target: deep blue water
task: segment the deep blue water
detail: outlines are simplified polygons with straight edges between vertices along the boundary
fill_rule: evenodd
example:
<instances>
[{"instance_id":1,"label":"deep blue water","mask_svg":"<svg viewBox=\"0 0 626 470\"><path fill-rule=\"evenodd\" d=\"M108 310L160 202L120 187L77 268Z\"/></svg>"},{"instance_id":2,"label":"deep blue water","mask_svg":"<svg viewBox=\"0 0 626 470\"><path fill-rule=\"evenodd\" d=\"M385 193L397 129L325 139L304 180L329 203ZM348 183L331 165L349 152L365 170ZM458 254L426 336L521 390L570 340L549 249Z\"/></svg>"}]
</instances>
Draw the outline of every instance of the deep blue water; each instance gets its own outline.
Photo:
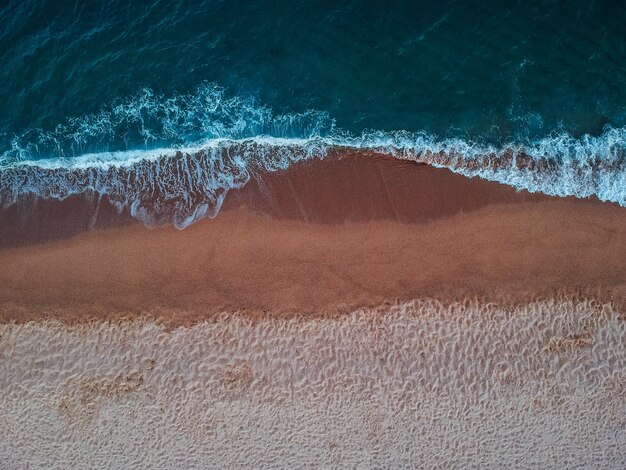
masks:
<instances>
[{"instance_id":1,"label":"deep blue water","mask_svg":"<svg viewBox=\"0 0 626 470\"><path fill-rule=\"evenodd\" d=\"M1 133L19 133L31 128L51 129L68 118L93 113L117 99L129 97L148 87L158 94L190 93L205 81L218 84L234 95L252 98L282 114L313 109L328 112L341 128L356 132L366 129L430 131L439 135L506 136L542 135L560 127L574 134L601 132L604 125L626 126L626 5L618 1L452 2L448 1L350 2L299 1L148 1L72 2L20 0L7 2L0 12L0 71Z\"/></svg>"},{"instance_id":2,"label":"deep blue water","mask_svg":"<svg viewBox=\"0 0 626 470\"><path fill-rule=\"evenodd\" d=\"M456 139L482 150L517 145L531 148L532 157L555 159L560 172L539 183L536 176L479 174L532 190L543 190L557 184L556 194L595 195L622 203L626 200L624 160L626 112L626 6L621 1L532 1L504 2L408 1L386 2L348 1L178 1L170 0L93 2L44 0L5 0L0 6L0 169L27 161L115 151L189 147L215 137L242 139L258 135L297 138L368 136L365 144L417 148L425 138L429 148ZM16 187L14 174L1 179L5 192L39 192L62 183L40 182L34 175L27 186ZM587 165L594 174L585 180L571 182L571 159L576 172ZM597 159L611 161L611 169L597 174ZM61 197L63 192L48 191L51 197Z\"/></svg>"}]
</instances>

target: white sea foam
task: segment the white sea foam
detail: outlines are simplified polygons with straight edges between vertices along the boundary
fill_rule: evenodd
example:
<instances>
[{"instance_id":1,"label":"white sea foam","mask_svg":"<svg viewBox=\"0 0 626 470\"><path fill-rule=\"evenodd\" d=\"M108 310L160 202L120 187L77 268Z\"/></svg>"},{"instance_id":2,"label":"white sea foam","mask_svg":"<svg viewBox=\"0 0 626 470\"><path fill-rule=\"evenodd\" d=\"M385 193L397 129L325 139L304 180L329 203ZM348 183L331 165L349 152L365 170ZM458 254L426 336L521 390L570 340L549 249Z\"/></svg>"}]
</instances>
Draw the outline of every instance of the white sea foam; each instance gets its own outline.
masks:
<instances>
[{"instance_id":1,"label":"white sea foam","mask_svg":"<svg viewBox=\"0 0 626 470\"><path fill-rule=\"evenodd\" d=\"M532 142L511 142L497 147L461 139L440 139L425 133L404 132L368 132L355 136L338 130L327 114L316 112L279 116L249 100L226 98L222 89L205 84L195 94L164 98L147 91L127 102L119 103L98 114L68 121L51 132L34 131L13 139L12 147L0 156L0 205L9 206L25 196L60 199L86 192L108 195L114 204L131 208L134 215L149 224L173 223L181 229L204 214L216 215L226 191L243 186L249 179L252 170L273 171L284 169L296 162L313 158L323 158L333 146L372 150L449 169L470 177L476 176L510 185L518 189L558 196L596 197L626 206L626 128L607 128L601 135L576 138L561 132ZM144 150L126 149L134 144L146 146Z\"/></svg>"},{"instance_id":2,"label":"white sea foam","mask_svg":"<svg viewBox=\"0 0 626 470\"><path fill-rule=\"evenodd\" d=\"M447 306L425 300L365 311L334 319L250 321L239 315L224 315L221 319L169 331L153 323L95 324L72 327L53 322L0 325L0 459L3 468L293 468L328 467L351 468L625 468L626 324L623 313L593 302L539 302L508 311L493 305L468 304Z\"/></svg>"}]
</instances>

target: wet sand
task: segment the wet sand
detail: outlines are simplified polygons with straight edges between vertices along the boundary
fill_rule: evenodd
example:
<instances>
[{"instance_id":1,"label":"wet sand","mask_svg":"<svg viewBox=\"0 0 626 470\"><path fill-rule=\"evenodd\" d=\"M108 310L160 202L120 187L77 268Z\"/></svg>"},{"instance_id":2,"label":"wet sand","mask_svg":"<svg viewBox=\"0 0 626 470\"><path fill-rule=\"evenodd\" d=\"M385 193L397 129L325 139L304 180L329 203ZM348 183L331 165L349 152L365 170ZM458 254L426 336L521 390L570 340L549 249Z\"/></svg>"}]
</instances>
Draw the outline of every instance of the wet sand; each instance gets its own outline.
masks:
<instances>
[{"instance_id":1,"label":"wet sand","mask_svg":"<svg viewBox=\"0 0 626 470\"><path fill-rule=\"evenodd\" d=\"M534 195L484 180L466 178L445 170L384 157L341 154L326 160L297 165L284 172L259 175L241 190L230 192L217 218L203 220L181 231L171 227L148 229L125 219L102 230L90 231L60 240L0 250L0 320L4 322L56 318L70 322L145 317L177 325L214 317L224 311L241 311L253 317L329 316L384 303L430 297L449 302L473 299L501 304L523 304L532 300L560 297L594 298L621 308L626 304L626 209L614 204Z\"/></svg>"}]
</instances>

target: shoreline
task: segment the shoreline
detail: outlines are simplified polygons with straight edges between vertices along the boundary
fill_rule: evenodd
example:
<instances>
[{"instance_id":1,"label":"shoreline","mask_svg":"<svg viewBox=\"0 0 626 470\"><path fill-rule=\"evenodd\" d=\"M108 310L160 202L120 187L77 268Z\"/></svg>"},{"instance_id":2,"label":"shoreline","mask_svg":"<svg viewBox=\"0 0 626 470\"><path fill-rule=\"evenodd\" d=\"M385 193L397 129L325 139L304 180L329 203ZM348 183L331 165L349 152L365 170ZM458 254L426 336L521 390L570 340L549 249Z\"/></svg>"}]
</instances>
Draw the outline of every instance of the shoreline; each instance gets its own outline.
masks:
<instances>
[{"instance_id":1,"label":"shoreline","mask_svg":"<svg viewBox=\"0 0 626 470\"><path fill-rule=\"evenodd\" d=\"M571 196L563 198L530 192L477 177L469 177L427 164L396 158L384 153L333 147L324 158L314 158L293 164L285 170L270 171L253 166L249 168L249 180L240 188L230 189L218 208L209 203L210 210L222 210L243 206L255 212L281 219L292 219L327 224L374 220L393 220L410 223L419 223L494 204L561 200L582 201L620 208L616 202L600 202L595 196L582 199ZM201 184L194 186L178 173L170 184L189 185L186 201L181 198L184 192L175 191L165 197L157 188L146 188L136 215L128 205L119 205L119 195L100 194L90 190L61 199L23 196L9 206L0 207L0 250L61 240L92 231L139 224L142 214L162 220L158 227L172 225L166 214L173 217L183 203L189 214L193 212L188 206L199 208L207 203L205 191ZM185 172L179 168L166 167L163 171ZM151 206L157 207L163 214L151 213ZM185 160L194 156L180 154L178 158ZM127 178L131 181L138 175L128 174ZM524 154L519 157L523 167ZM75 176L83 179L89 175Z\"/></svg>"},{"instance_id":2,"label":"shoreline","mask_svg":"<svg viewBox=\"0 0 626 470\"><path fill-rule=\"evenodd\" d=\"M54 242L0 250L0 322L23 322L55 318L68 322L153 318L171 325L190 324L227 312L247 312L251 316L288 317L325 317L392 302L431 298L447 302L462 302L470 298L505 305L524 304L536 299L589 298L623 309L626 304L626 211L615 204L523 193L497 183L464 177L445 170L383 158L376 160L344 158L331 161L316 161L251 180L242 190L230 192L217 218L201 220L181 231L171 227L148 229L136 223L89 232Z\"/></svg>"}]
</instances>

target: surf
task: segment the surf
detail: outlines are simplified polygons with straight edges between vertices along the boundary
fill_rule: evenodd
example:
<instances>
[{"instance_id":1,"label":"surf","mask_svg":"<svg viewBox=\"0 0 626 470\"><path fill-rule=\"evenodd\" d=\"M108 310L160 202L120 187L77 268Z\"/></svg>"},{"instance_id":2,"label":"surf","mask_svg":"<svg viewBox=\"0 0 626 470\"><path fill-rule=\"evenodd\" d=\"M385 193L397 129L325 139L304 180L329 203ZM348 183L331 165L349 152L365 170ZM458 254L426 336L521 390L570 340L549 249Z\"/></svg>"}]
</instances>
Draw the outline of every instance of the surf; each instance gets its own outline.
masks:
<instances>
[{"instance_id":1,"label":"surf","mask_svg":"<svg viewBox=\"0 0 626 470\"><path fill-rule=\"evenodd\" d=\"M191 94L167 97L145 90L135 97L115 103L95 114L69 119L51 131L30 130L19 136L5 137L0 160L0 205L6 208L25 198L64 200L73 195L90 193L106 197L120 209L128 209L133 217L150 226L172 224L181 230L202 217L216 217L228 191L243 187L256 173L284 171L295 163L324 158L337 149L364 151L448 169L468 177L477 177L505 184L520 190L556 196L594 197L626 206L626 128L607 127L599 136L584 135L577 138L565 132L556 132L537 140L521 142L510 141L498 145L458 138L443 138L424 132L396 131L364 131L358 136L340 129L327 113L313 110L295 114L276 114L268 107L256 104L252 99L230 97L219 86L204 84Z\"/></svg>"}]
</instances>

